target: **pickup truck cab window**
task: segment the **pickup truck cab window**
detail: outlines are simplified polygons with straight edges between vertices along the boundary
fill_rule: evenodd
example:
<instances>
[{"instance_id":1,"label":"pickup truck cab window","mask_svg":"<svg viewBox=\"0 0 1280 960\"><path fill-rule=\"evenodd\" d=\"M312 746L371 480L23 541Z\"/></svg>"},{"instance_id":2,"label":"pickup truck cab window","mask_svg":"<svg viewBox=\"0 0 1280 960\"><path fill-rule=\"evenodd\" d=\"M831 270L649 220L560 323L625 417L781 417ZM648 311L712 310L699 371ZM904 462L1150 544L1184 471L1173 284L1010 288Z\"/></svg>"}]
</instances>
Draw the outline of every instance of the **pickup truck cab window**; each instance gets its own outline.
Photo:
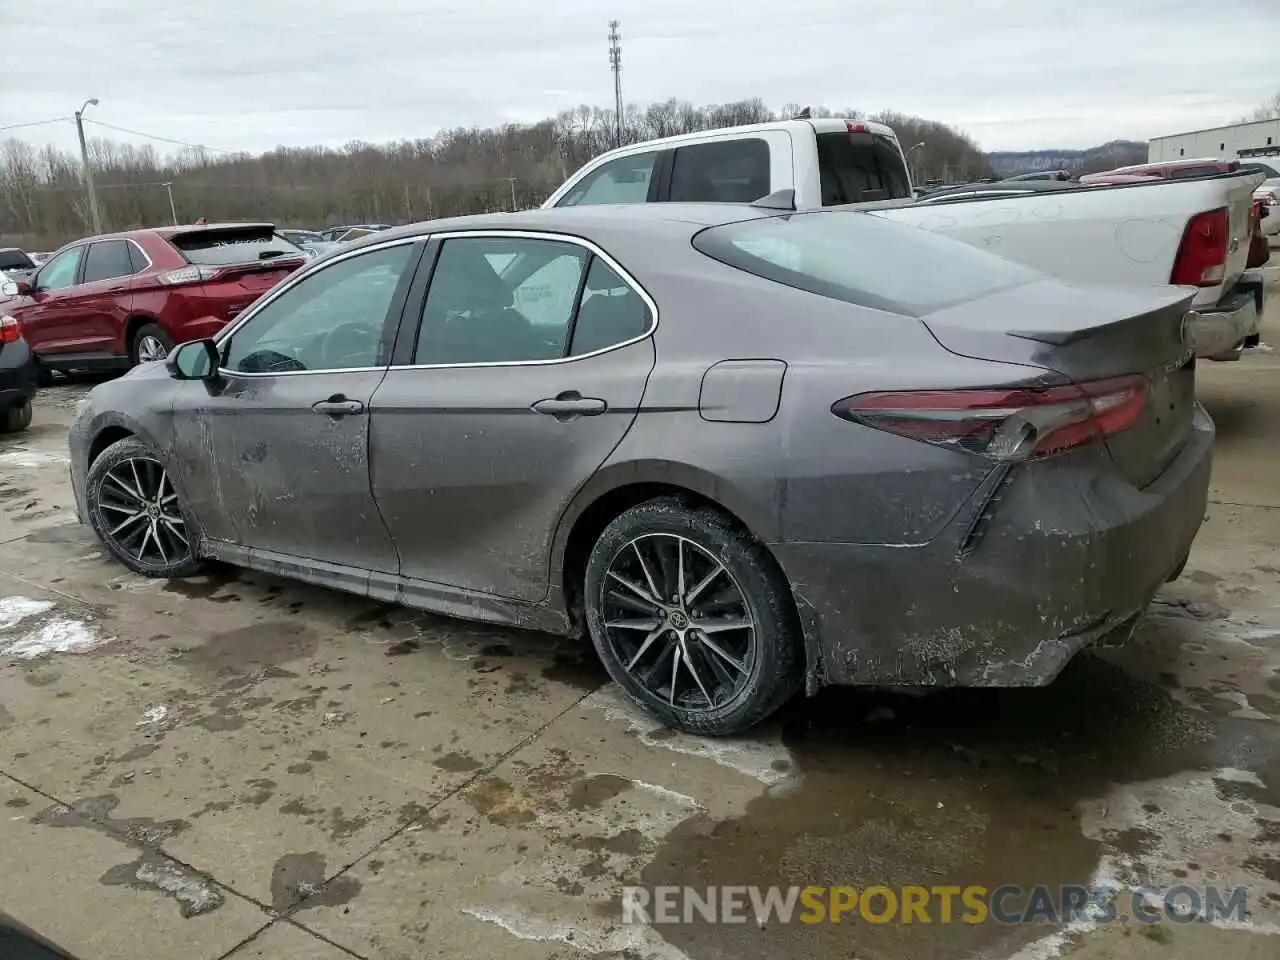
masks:
<instances>
[{"instance_id":1,"label":"pickup truck cab window","mask_svg":"<svg viewBox=\"0 0 1280 960\"><path fill-rule=\"evenodd\" d=\"M602 165L583 178L572 191L560 200L557 206L572 206L582 204L642 203L648 199L651 182L659 156L658 150L618 158Z\"/></svg>"},{"instance_id":2,"label":"pickup truck cab window","mask_svg":"<svg viewBox=\"0 0 1280 960\"><path fill-rule=\"evenodd\" d=\"M48 292L63 290L76 285L80 260L84 252L84 246L76 246L61 253L50 260L40 271L36 279L36 289Z\"/></svg>"},{"instance_id":3,"label":"pickup truck cab window","mask_svg":"<svg viewBox=\"0 0 1280 960\"><path fill-rule=\"evenodd\" d=\"M669 200L676 202L733 202L750 203L770 193L770 152L767 140L757 137L711 142L680 147L674 153Z\"/></svg>"},{"instance_id":4,"label":"pickup truck cab window","mask_svg":"<svg viewBox=\"0 0 1280 960\"><path fill-rule=\"evenodd\" d=\"M887 137L872 133L842 132L818 133L817 148L823 206L894 199L909 199L912 194L908 174L900 149Z\"/></svg>"}]
</instances>

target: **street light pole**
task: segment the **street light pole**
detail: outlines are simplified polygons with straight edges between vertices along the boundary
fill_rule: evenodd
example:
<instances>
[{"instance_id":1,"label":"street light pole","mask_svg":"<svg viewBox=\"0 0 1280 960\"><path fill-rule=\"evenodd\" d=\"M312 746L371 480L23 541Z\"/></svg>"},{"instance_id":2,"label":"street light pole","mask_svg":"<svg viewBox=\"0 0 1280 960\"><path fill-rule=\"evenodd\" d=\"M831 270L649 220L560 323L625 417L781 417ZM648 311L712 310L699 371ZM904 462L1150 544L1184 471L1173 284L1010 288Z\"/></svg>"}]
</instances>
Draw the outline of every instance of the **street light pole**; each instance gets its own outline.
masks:
<instances>
[{"instance_id":1,"label":"street light pole","mask_svg":"<svg viewBox=\"0 0 1280 960\"><path fill-rule=\"evenodd\" d=\"M95 235L102 233L101 219L97 203L92 171L89 159L83 125L82 112L90 105L96 106L99 102L97 98L92 98L84 102L79 110L75 111L75 117L91 216L93 228Z\"/></svg>"},{"instance_id":2,"label":"street light pole","mask_svg":"<svg viewBox=\"0 0 1280 960\"><path fill-rule=\"evenodd\" d=\"M507 180L509 181L511 193L511 208L514 213L517 209L517 205L515 189L515 183L518 178L514 177L508 177Z\"/></svg>"},{"instance_id":3,"label":"street light pole","mask_svg":"<svg viewBox=\"0 0 1280 960\"><path fill-rule=\"evenodd\" d=\"M172 182L166 182L162 185L166 188L171 214L172 224L177 227L178 221L175 208L172 189Z\"/></svg>"},{"instance_id":4,"label":"street light pole","mask_svg":"<svg viewBox=\"0 0 1280 960\"><path fill-rule=\"evenodd\" d=\"M918 173L919 167L912 162L912 154L926 146L924 142L919 142L912 146L907 152L907 157L908 163L911 167L912 177L913 180L919 180Z\"/></svg>"}]
</instances>

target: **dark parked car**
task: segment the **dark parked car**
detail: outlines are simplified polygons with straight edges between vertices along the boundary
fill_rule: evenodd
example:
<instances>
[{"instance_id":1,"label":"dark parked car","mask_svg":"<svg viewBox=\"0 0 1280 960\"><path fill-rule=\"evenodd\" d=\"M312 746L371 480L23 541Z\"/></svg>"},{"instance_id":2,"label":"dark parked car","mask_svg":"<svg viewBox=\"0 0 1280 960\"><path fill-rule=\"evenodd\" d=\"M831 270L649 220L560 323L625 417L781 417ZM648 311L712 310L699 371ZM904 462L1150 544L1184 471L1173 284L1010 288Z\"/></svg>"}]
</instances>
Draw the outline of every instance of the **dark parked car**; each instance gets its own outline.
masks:
<instances>
[{"instance_id":1,"label":"dark parked car","mask_svg":"<svg viewBox=\"0 0 1280 960\"><path fill-rule=\"evenodd\" d=\"M275 232L273 225L240 223L160 228L102 236L79 241L59 250L28 280L9 284L7 292L17 298L4 302L4 310L21 321L23 330L44 374L51 370L127 367L142 361L163 359L175 344L212 335L267 290L304 263L308 255Z\"/></svg>"},{"instance_id":2,"label":"dark parked car","mask_svg":"<svg viewBox=\"0 0 1280 960\"><path fill-rule=\"evenodd\" d=\"M37 262L23 250L16 248L0 248L0 275L11 280L26 279L37 269Z\"/></svg>"},{"instance_id":3,"label":"dark parked car","mask_svg":"<svg viewBox=\"0 0 1280 960\"><path fill-rule=\"evenodd\" d=\"M960 242L861 212L780 212L737 205L638 204L565 208L434 221L369 237L298 272L215 336L93 389L70 434L73 482L79 514L126 567L152 577L187 577L208 557L456 616L591 637L609 673L631 697L669 725L713 735L741 730L768 715L802 685L1032 685L1048 683L1077 651L1100 640L1126 640L1158 587L1180 571L1206 511L1214 426L1196 400L1187 290L1070 286Z\"/></svg>"},{"instance_id":4,"label":"dark parked car","mask_svg":"<svg viewBox=\"0 0 1280 960\"><path fill-rule=\"evenodd\" d=\"M0 433L10 433L24 430L30 425L32 417L32 406L37 384L37 366L22 332L21 325L15 318L4 313L5 305L0 301Z\"/></svg>"}]
</instances>

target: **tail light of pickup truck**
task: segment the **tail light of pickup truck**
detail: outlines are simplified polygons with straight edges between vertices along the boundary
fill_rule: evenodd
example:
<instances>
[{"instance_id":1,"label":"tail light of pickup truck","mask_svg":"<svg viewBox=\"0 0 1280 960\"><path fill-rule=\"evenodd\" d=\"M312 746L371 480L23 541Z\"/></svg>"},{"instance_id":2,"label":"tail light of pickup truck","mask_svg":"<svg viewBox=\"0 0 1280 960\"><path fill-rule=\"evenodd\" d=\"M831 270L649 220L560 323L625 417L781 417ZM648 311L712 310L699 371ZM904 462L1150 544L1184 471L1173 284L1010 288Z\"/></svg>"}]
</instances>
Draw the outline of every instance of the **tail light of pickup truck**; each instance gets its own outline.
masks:
<instances>
[{"instance_id":1,"label":"tail light of pickup truck","mask_svg":"<svg viewBox=\"0 0 1280 960\"><path fill-rule=\"evenodd\" d=\"M11 316L5 315L0 317L0 344L16 342L21 335L21 326L18 320Z\"/></svg>"},{"instance_id":2,"label":"tail light of pickup truck","mask_svg":"<svg viewBox=\"0 0 1280 960\"><path fill-rule=\"evenodd\" d=\"M1186 228L1176 256L1170 284L1203 287L1217 285L1223 281L1228 253L1229 219L1226 207L1198 214L1191 219Z\"/></svg>"}]
</instances>

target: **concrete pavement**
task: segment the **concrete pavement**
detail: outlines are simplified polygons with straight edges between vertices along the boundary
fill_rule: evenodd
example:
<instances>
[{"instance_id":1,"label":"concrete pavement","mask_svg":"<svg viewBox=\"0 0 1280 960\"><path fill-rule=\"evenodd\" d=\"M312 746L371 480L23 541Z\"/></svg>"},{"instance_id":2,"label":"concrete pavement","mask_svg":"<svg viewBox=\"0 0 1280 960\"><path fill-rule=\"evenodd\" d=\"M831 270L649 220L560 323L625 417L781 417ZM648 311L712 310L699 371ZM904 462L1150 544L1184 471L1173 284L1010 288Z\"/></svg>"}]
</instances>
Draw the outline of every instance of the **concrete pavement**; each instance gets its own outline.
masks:
<instances>
[{"instance_id":1,"label":"concrete pavement","mask_svg":"<svg viewBox=\"0 0 1280 960\"><path fill-rule=\"evenodd\" d=\"M0 441L0 908L82 958L239 958L612 957L711 960L790 956L882 958L1200 956L1273 957L1280 948L1280 450L1280 355L1258 349L1237 363L1201 365L1201 396L1220 428L1210 512L1184 576L1167 589L1133 645L1077 659L1050 689L956 692L920 700L831 689L745 738L714 742L659 729L626 707L587 648L565 641L431 617L261 575L229 571L178 583L147 581L111 562L75 517L66 480L65 431L83 384L42 391L30 432ZM1247 886L1248 924L1074 927L916 924L623 925L621 885L1060 884L1105 879L1124 885ZM1263 340L1280 346L1280 316L1273 316Z\"/></svg>"}]
</instances>

